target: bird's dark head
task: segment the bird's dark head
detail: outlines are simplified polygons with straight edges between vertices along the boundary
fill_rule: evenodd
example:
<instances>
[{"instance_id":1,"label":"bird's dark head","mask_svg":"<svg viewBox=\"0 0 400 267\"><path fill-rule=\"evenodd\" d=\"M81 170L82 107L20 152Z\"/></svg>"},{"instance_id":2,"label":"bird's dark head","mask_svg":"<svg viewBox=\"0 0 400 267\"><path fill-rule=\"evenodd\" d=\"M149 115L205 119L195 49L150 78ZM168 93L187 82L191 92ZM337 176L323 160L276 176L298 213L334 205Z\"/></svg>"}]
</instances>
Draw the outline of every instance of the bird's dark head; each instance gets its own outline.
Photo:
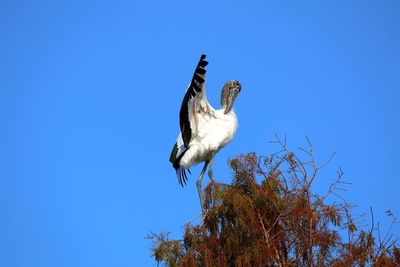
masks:
<instances>
[{"instance_id":1,"label":"bird's dark head","mask_svg":"<svg viewBox=\"0 0 400 267\"><path fill-rule=\"evenodd\" d=\"M231 111L234 102L237 96L241 90L241 85L239 81L233 80L228 81L224 84L221 95L221 105L223 109L224 107L224 113L226 114Z\"/></svg>"}]
</instances>

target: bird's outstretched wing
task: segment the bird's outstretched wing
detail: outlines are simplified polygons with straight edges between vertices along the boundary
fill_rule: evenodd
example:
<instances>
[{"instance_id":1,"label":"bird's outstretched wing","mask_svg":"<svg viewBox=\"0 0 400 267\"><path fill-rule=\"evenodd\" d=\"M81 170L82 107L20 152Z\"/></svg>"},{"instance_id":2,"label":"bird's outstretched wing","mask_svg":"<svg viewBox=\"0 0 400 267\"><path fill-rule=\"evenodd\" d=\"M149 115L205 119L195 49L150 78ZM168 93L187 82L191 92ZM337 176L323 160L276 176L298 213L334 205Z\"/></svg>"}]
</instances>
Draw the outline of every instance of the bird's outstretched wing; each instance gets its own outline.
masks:
<instances>
[{"instance_id":1,"label":"bird's outstretched wing","mask_svg":"<svg viewBox=\"0 0 400 267\"><path fill-rule=\"evenodd\" d=\"M200 59L194 72L193 77L183 99L180 111L180 126L182 135L183 143L187 149L193 134L196 132L197 128L196 114L198 111L207 112L210 110L210 106L206 98L205 91L205 81L206 67L208 63L205 59L207 55L201 55Z\"/></svg>"},{"instance_id":2,"label":"bird's outstretched wing","mask_svg":"<svg viewBox=\"0 0 400 267\"><path fill-rule=\"evenodd\" d=\"M184 96L181 107L179 116L181 133L179 134L178 139L171 152L170 161L176 170L179 182L182 186L186 184L187 178L185 170L178 164L188 148L191 139L197 130L197 126L196 113L199 111L207 112L210 110L210 106L206 98L205 91L205 81L206 67L208 63L205 59L207 55L201 55L200 59L197 65L191 81Z\"/></svg>"}]
</instances>

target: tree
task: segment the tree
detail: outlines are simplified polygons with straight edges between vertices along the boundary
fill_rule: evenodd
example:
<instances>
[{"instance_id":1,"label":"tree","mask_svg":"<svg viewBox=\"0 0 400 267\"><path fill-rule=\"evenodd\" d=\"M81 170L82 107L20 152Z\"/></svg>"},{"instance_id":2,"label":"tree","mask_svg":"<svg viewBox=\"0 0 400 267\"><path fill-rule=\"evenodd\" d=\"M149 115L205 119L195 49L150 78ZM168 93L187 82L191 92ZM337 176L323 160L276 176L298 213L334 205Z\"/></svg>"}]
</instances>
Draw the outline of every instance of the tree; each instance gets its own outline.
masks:
<instances>
[{"instance_id":1,"label":"tree","mask_svg":"<svg viewBox=\"0 0 400 267\"><path fill-rule=\"evenodd\" d=\"M152 249L155 260L165 263L169 266L303 266L400 266L400 251L397 247L398 239L390 235L391 228L382 239L380 230L375 228L372 210L371 209L372 225L367 229L360 228L351 215L352 205L346 202L338 193L346 183L342 180L343 172L339 170L327 193L323 195L312 192L312 185L320 169L328 163L317 166L312 145L308 140L308 149L299 149L299 156L286 148L286 141L282 141L276 136L275 142L279 147L279 151L266 157L258 157L254 152L239 156L228 163L233 171L233 180L231 185L215 184L210 183L204 191L206 213L202 225L186 224L183 240L168 240L168 234L149 234L154 243ZM391 227L398 221L390 211L388 215L393 219ZM329 201L334 196L336 201Z\"/></svg>"}]
</instances>

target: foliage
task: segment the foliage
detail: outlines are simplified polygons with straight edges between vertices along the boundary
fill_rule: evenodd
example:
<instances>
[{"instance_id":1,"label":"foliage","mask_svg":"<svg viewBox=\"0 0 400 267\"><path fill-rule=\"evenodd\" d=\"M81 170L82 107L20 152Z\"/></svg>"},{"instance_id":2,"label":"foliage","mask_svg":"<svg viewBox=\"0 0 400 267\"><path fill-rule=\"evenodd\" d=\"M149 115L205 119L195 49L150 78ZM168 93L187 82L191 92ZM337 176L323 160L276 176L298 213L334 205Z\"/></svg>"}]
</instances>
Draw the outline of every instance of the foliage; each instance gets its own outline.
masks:
<instances>
[{"instance_id":1,"label":"foliage","mask_svg":"<svg viewBox=\"0 0 400 267\"><path fill-rule=\"evenodd\" d=\"M153 241L153 257L159 262L163 262L169 266L307 266L400 266L400 250L396 247L397 241L388 232L382 240L380 230L374 227L373 215L371 210L372 224L368 230L360 228L350 214L351 206L338 193L345 183L342 179L343 174L340 169L336 178L325 195L320 195L312 192L311 186L318 172L325 164L317 166L314 156L313 148L310 141L308 149L300 149L301 156L307 158L304 162L294 153L286 148L286 144L277 137L276 142L280 148L278 152L266 157L259 157L254 153L242 155L230 161L230 166L233 171L233 180L231 185L215 184L210 183L204 191L206 213L201 225L186 224L183 240L168 240L167 234L151 234L150 237ZM341 201L329 203L327 197L335 196ZM394 216L388 211L393 220L392 226L397 222Z\"/></svg>"}]
</instances>

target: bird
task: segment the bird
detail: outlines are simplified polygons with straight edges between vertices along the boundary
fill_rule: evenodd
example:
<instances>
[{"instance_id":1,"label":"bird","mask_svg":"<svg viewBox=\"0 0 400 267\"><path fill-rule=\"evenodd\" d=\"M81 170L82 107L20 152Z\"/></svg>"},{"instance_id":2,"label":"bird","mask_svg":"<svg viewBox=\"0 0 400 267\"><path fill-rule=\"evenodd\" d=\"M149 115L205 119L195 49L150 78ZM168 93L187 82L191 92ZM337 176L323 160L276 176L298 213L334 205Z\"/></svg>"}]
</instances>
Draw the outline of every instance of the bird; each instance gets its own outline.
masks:
<instances>
[{"instance_id":1,"label":"bird","mask_svg":"<svg viewBox=\"0 0 400 267\"><path fill-rule=\"evenodd\" d=\"M188 180L186 171L190 172L190 168L204 161L204 165L196 183L201 205L202 214L204 215L204 205L202 195L202 180L208 166L208 176L213 183L216 183L212 168L215 155L232 140L236 132L238 125L238 120L233 108L234 103L241 90L241 85L239 81L235 80L230 80L226 82L222 88L220 101L221 105L221 109L214 109L209 103L206 96L205 87L206 66L208 65L205 54L202 54L199 60L190 83L183 98L179 114L179 118L180 132L171 152L170 157L170 161L176 172L179 184L183 187Z\"/></svg>"}]
</instances>

